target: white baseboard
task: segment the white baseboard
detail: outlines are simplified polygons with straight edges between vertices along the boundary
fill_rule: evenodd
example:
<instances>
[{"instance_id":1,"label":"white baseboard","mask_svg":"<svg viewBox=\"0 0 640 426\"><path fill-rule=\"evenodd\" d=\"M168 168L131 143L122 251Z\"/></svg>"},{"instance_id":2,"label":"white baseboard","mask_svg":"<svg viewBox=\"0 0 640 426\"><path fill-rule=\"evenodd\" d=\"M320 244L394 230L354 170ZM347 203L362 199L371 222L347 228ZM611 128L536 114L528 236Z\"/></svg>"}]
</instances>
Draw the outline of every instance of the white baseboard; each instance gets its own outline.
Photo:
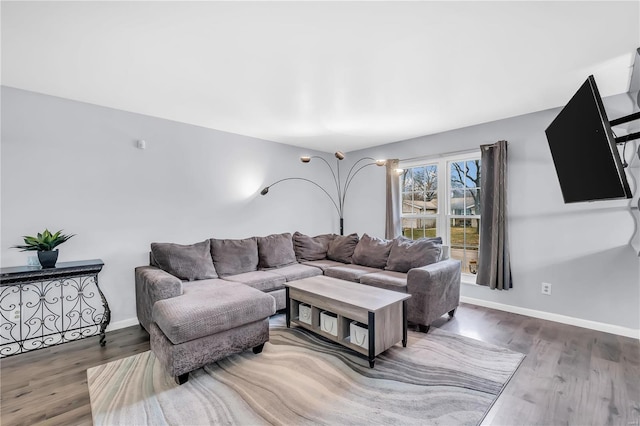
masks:
<instances>
[{"instance_id":1,"label":"white baseboard","mask_svg":"<svg viewBox=\"0 0 640 426\"><path fill-rule=\"evenodd\" d=\"M461 302L485 307L489 308L518 314L541 319L580 327L604 332L636 339L640 339L640 329L635 329L593 321L562 315L510 305L479 299L462 296L460 298Z\"/></svg>"},{"instance_id":2,"label":"white baseboard","mask_svg":"<svg viewBox=\"0 0 640 426\"><path fill-rule=\"evenodd\" d=\"M134 317L129 319L123 320L117 322L113 322L109 324L106 330L107 332L116 330L136 325L140 324L139 323L138 319Z\"/></svg>"}]
</instances>

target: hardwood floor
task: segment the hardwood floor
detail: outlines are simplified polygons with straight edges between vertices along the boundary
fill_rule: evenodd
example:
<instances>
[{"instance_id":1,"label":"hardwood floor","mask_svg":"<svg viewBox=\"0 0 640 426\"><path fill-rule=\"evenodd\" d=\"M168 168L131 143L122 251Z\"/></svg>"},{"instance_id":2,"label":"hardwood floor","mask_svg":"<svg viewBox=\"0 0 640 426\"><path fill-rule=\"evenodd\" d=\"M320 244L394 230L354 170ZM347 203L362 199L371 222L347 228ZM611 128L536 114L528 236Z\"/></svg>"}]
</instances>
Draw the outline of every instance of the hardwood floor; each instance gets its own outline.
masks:
<instances>
[{"instance_id":1,"label":"hardwood floor","mask_svg":"<svg viewBox=\"0 0 640 426\"><path fill-rule=\"evenodd\" d=\"M433 323L434 327L495 344L523 353L527 356L486 419L488 424L503 425L640 425L640 341L632 339L466 304L462 304L451 322L444 317ZM137 326L108 333L106 347L100 348L97 337L7 358L0 361L0 381L1 395L0 422L3 426L42 424L61 425L74 424L92 424L86 373L87 368L149 350L148 334Z\"/></svg>"},{"instance_id":2,"label":"hardwood floor","mask_svg":"<svg viewBox=\"0 0 640 426\"><path fill-rule=\"evenodd\" d=\"M149 350L149 336L139 325L107 333L107 343L105 347L99 347L99 337L93 337L78 341L9 357L0 360L0 422L3 426L43 424L54 425L92 425L86 370L89 368Z\"/></svg>"}]
</instances>

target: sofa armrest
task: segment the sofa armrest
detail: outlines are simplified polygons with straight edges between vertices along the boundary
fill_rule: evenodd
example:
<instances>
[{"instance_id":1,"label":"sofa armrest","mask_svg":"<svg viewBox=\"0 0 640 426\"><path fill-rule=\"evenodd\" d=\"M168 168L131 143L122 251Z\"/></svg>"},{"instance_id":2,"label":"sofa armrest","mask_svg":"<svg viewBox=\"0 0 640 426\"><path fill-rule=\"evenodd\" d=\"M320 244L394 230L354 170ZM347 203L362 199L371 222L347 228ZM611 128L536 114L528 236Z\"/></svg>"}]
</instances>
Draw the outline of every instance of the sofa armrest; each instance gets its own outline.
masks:
<instances>
[{"instance_id":1,"label":"sofa armrest","mask_svg":"<svg viewBox=\"0 0 640 426\"><path fill-rule=\"evenodd\" d=\"M410 269L407 276L407 292L413 296L409 300L409 321L423 325L428 325L439 317L452 310L458 306L460 297L461 269L461 261L452 259L447 259L423 267Z\"/></svg>"},{"instance_id":2,"label":"sofa armrest","mask_svg":"<svg viewBox=\"0 0 640 426\"><path fill-rule=\"evenodd\" d=\"M180 279L154 266L140 266L135 269L136 305L138 320L148 331L151 320L151 314L153 306L157 301L178 296L183 293L183 285Z\"/></svg>"}]
</instances>

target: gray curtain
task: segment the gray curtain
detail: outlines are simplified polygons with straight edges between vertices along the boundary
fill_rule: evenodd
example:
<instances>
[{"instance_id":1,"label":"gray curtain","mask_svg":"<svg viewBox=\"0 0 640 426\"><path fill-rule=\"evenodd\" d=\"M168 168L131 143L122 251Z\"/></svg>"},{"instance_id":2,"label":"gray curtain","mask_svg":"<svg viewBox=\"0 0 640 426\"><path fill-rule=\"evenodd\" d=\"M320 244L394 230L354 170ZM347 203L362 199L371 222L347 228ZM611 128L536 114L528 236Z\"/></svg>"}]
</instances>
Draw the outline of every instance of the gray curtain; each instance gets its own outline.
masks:
<instances>
[{"instance_id":1,"label":"gray curtain","mask_svg":"<svg viewBox=\"0 0 640 426\"><path fill-rule=\"evenodd\" d=\"M398 159L387 160L386 167L386 212L385 235L385 239L392 239L400 236L402 231L400 213L401 204L400 183L399 175L397 172L399 161Z\"/></svg>"},{"instance_id":2,"label":"gray curtain","mask_svg":"<svg viewBox=\"0 0 640 426\"><path fill-rule=\"evenodd\" d=\"M488 286L492 289L506 290L512 287L507 230L506 201L507 157L507 141L500 141L496 143L481 146L481 185L480 206L481 218L480 241L477 280L478 284Z\"/></svg>"}]
</instances>

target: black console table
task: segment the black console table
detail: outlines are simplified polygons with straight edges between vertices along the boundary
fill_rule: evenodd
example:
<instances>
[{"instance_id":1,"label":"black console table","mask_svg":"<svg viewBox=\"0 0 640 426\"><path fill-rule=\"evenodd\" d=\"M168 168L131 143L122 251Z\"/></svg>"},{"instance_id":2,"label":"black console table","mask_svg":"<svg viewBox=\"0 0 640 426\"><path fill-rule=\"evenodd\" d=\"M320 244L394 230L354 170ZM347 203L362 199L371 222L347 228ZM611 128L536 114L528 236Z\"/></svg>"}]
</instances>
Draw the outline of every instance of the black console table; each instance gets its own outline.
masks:
<instances>
[{"instance_id":1,"label":"black console table","mask_svg":"<svg viewBox=\"0 0 640 426\"><path fill-rule=\"evenodd\" d=\"M101 259L70 262L60 262L53 268L42 268L38 266L24 266L0 268L0 358L85 338L100 334L100 346L105 346L105 330L110 321L110 311L107 301L98 285L98 275L104 264Z\"/></svg>"}]
</instances>

